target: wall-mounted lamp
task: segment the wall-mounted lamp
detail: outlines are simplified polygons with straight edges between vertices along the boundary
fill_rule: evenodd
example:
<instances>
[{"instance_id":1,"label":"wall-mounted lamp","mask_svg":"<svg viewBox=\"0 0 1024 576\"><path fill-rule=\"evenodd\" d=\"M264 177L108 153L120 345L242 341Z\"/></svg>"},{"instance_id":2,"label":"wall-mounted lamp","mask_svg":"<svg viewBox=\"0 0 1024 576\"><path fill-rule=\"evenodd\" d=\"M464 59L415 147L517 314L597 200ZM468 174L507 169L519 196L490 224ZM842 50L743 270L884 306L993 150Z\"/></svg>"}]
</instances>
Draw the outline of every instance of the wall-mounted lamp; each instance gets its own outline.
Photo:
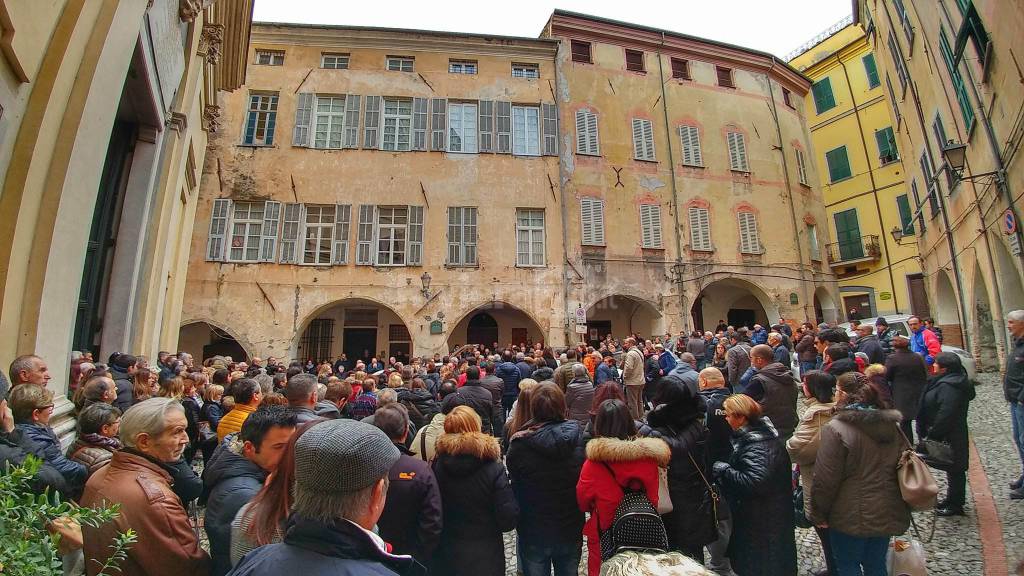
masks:
<instances>
[{"instance_id":1,"label":"wall-mounted lamp","mask_svg":"<svg viewBox=\"0 0 1024 576\"><path fill-rule=\"evenodd\" d=\"M430 286L432 278L429 273L425 271L420 278L422 286L421 293L425 298L429 299L431 295L430 294Z\"/></svg>"}]
</instances>

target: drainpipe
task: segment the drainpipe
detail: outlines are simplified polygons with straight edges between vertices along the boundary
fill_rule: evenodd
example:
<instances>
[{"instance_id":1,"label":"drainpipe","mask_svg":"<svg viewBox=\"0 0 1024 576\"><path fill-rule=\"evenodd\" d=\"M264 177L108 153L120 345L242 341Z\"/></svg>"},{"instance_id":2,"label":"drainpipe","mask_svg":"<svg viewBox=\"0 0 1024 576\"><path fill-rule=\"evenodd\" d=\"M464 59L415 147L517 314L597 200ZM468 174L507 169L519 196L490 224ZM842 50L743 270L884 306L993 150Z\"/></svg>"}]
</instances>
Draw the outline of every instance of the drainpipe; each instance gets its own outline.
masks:
<instances>
[{"instance_id":1,"label":"drainpipe","mask_svg":"<svg viewBox=\"0 0 1024 576\"><path fill-rule=\"evenodd\" d=\"M561 207L560 213L561 219L563 254L562 270L563 304L562 314L564 319L562 324L564 341L566 346L570 346L574 343L570 340L569 323L569 271L570 267L569 256L568 222L565 184L568 179L567 171L561 155L568 152L562 150L562 142L558 142L559 149L558 164L559 169L558 174L559 180L558 184ZM561 120L561 109L559 95L559 83L562 79L560 64L557 53L564 44L560 41L556 50L555 61L556 79L555 77L554 97L557 117Z\"/></svg>"},{"instance_id":2,"label":"drainpipe","mask_svg":"<svg viewBox=\"0 0 1024 576\"><path fill-rule=\"evenodd\" d=\"M662 96L662 105L667 138L666 143L671 178L672 204L674 213L676 254L675 264L673 270L678 287L683 330L689 333L689 321L690 311L687 306L682 269L683 261L682 257L681 228L674 160L672 149L672 134L667 105L667 93L665 87L666 81L664 75L662 52L659 48L657 55ZM666 33L662 32L661 48L665 46Z\"/></svg>"}]
</instances>

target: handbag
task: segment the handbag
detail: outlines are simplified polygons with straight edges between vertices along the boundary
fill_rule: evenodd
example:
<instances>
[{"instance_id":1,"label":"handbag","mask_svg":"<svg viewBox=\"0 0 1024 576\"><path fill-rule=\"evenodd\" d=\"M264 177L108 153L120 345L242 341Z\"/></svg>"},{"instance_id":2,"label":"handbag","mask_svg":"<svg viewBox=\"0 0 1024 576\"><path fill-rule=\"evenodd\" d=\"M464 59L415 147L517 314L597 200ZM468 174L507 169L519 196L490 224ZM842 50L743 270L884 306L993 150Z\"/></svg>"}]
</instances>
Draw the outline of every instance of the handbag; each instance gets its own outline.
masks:
<instances>
[{"instance_id":1,"label":"handbag","mask_svg":"<svg viewBox=\"0 0 1024 576\"><path fill-rule=\"evenodd\" d=\"M814 526L806 516L805 510L804 491L802 485L798 484L793 492L793 501L795 525L800 528L811 528Z\"/></svg>"},{"instance_id":2,"label":"handbag","mask_svg":"<svg viewBox=\"0 0 1024 576\"><path fill-rule=\"evenodd\" d=\"M701 499L699 510L701 512L709 511L713 521L714 530L717 532L717 527L719 520L718 506L720 501L720 494L713 484L709 482L703 472L697 464L691 453L687 453L691 462L703 481L707 489L706 493Z\"/></svg>"},{"instance_id":3,"label":"handbag","mask_svg":"<svg viewBox=\"0 0 1024 576\"><path fill-rule=\"evenodd\" d=\"M659 467L658 470L659 481L658 488L658 496L657 511L659 515L668 514L674 510L669 490L668 479L668 471L666 467Z\"/></svg>"},{"instance_id":4,"label":"handbag","mask_svg":"<svg viewBox=\"0 0 1024 576\"><path fill-rule=\"evenodd\" d=\"M946 470L952 468L954 464L953 450L949 443L924 437L919 443L917 448L923 459L930 466L942 470Z\"/></svg>"},{"instance_id":5,"label":"handbag","mask_svg":"<svg viewBox=\"0 0 1024 576\"><path fill-rule=\"evenodd\" d=\"M898 426L897 427L906 444L906 448L901 455L897 468L897 477L902 498L912 510L930 510L935 508L939 488L927 464L914 450L911 446L909 441Z\"/></svg>"}]
</instances>

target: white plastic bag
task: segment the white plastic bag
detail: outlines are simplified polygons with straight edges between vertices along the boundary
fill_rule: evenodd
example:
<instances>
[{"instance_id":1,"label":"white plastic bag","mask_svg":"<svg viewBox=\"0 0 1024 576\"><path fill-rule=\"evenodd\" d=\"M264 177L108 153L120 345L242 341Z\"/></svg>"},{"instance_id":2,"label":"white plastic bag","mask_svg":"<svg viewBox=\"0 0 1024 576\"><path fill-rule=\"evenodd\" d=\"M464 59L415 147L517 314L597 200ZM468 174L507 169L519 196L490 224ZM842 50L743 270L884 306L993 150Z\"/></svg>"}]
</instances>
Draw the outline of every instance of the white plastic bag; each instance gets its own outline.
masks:
<instances>
[{"instance_id":1,"label":"white plastic bag","mask_svg":"<svg viewBox=\"0 0 1024 576\"><path fill-rule=\"evenodd\" d=\"M890 543L887 555L887 568L890 576L927 576L926 554L922 545L919 541L912 539L894 538Z\"/></svg>"}]
</instances>

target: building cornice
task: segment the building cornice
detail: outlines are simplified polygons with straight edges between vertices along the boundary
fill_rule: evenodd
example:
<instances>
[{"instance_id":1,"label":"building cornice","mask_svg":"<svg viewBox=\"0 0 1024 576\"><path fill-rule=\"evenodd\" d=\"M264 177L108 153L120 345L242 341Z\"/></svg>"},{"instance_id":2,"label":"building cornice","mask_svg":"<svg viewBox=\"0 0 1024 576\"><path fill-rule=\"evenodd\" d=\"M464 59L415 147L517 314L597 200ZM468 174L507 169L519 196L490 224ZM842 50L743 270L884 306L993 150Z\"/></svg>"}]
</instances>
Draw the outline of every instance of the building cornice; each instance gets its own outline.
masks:
<instances>
[{"instance_id":1,"label":"building cornice","mask_svg":"<svg viewBox=\"0 0 1024 576\"><path fill-rule=\"evenodd\" d=\"M850 57L863 52L870 52L871 48L865 35L861 35L846 43L836 48L823 53L821 57L809 64L801 70L803 74L813 79L825 68L830 68L836 65L835 58L837 57L843 61L847 61Z\"/></svg>"},{"instance_id":2,"label":"building cornice","mask_svg":"<svg viewBox=\"0 0 1024 576\"><path fill-rule=\"evenodd\" d=\"M215 79L214 85L217 90L233 91L244 84L247 66L254 0L218 0L206 10L207 16L205 22L215 26L222 26L219 61L213 68Z\"/></svg>"}]
</instances>

